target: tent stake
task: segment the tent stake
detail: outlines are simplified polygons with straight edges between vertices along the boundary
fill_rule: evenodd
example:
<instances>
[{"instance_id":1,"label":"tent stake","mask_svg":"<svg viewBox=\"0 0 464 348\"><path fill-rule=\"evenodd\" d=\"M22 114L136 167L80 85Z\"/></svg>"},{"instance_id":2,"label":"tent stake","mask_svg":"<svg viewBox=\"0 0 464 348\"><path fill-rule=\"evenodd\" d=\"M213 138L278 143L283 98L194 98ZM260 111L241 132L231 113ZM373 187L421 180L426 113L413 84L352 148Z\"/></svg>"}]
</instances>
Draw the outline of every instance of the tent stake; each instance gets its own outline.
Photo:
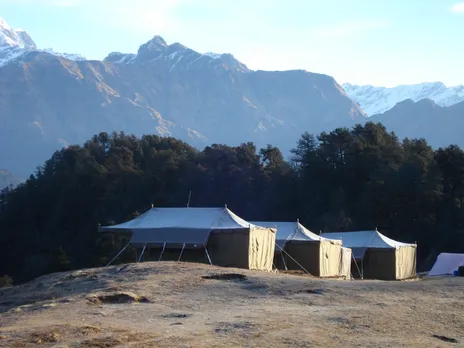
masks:
<instances>
[{"instance_id":1,"label":"tent stake","mask_svg":"<svg viewBox=\"0 0 464 348\"><path fill-rule=\"evenodd\" d=\"M143 248L140 256L138 260L138 262L140 262L147 246L147 243L146 243Z\"/></svg>"},{"instance_id":2,"label":"tent stake","mask_svg":"<svg viewBox=\"0 0 464 348\"><path fill-rule=\"evenodd\" d=\"M161 261L163 254L165 250L166 245L166 241L163 245L163 247L158 261Z\"/></svg>"},{"instance_id":3,"label":"tent stake","mask_svg":"<svg viewBox=\"0 0 464 348\"><path fill-rule=\"evenodd\" d=\"M205 252L207 256L208 260L210 264L211 266L212 264L208 251L206 246L204 245L203 245L205 249Z\"/></svg>"},{"instance_id":4,"label":"tent stake","mask_svg":"<svg viewBox=\"0 0 464 348\"><path fill-rule=\"evenodd\" d=\"M118 258L122 253L130 244L130 242L114 257L106 266L106 267L110 266L112 262Z\"/></svg>"},{"instance_id":5,"label":"tent stake","mask_svg":"<svg viewBox=\"0 0 464 348\"><path fill-rule=\"evenodd\" d=\"M185 247L185 242L182 247L182 249L180 255L178 259L178 263L180 261Z\"/></svg>"}]
</instances>

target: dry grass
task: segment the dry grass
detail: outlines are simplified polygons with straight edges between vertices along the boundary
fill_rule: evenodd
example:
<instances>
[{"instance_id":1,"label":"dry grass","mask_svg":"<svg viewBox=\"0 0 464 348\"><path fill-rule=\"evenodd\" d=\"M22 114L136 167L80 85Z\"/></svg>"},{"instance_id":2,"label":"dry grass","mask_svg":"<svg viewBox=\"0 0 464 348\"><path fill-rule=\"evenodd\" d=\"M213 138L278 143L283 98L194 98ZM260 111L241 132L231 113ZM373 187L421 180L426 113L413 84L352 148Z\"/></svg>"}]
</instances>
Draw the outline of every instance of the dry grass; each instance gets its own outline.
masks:
<instances>
[{"instance_id":1,"label":"dry grass","mask_svg":"<svg viewBox=\"0 0 464 348\"><path fill-rule=\"evenodd\" d=\"M0 290L0 347L254 347L464 347L464 278L425 279L411 282L353 281L329 280L293 275L218 268L205 265L170 262L155 262L55 274L42 277L20 286Z\"/></svg>"}]
</instances>

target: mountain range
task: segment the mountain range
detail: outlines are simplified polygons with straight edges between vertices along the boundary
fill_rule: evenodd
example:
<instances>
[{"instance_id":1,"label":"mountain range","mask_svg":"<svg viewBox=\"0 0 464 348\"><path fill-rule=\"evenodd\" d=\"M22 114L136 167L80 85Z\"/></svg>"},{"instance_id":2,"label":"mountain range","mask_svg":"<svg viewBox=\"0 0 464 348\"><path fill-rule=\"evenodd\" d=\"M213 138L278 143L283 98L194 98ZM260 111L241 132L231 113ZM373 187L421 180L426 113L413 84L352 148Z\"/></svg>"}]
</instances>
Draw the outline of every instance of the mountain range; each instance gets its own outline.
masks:
<instances>
[{"instance_id":1,"label":"mountain range","mask_svg":"<svg viewBox=\"0 0 464 348\"><path fill-rule=\"evenodd\" d=\"M315 133L341 127L349 127L367 120L380 121L401 137L425 137L433 146L443 146L451 143L464 144L459 134L462 129L464 92L462 86L448 88L440 83L436 83L388 88L367 86L339 85L331 76L299 70L283 71L253 71L230 54L200 53L178 43L169 44L158 35L139 47L138 53L111 52L103 61L88 60L77 54L58 53L50 49L39 49L26 31L9 27L7 23L0 19L0 166L21 177L27 177L57 149L72 144L80 144L99 132L123 131L137 135L152 134L176 137L200 148L212 143L235 145L252 140L259 148L270 144L278 146L286 156L304 131Z\"/></svg>"},{"instance_id":2,"label":"mountain range","mask_svg":"<svg viewBox=\"0 0 464 348\"><path fill-rule=\"evenodd\" d=\"M440 82L434 82L432 83L425 83L410 85L403 85L391 88L381 87L377 87L369 85L360 86L347 83L341 84L348 96L360 106L369 116L385 112L393 108L396 104L404 101L410 99L415 102L425 99L433 100L436 104L443 107L447 107L464 101L464 85L449 87Z\"/></svg>"},{"instance_id":3,"label":"mountain range","mask_svg":"<svg viewBox=\"0 0 464 348\"><path fill-rule=\"evenodd\" d=\"M380 122L390 130L395 132L400 139L407 137L410 138L424 138L433 148L444 147L455 143L464 149L464 101L450 106L444 107L438 105L432 99L425 99L415 102L410 98L397 104L391 109L382 114L373 115L370 119L375 122Z\"/></svg>"},{"instance_id":4,"label":"mountain range","mask_svg":"<svg viewBox=\"0 0 464 348\"><path fill-rule=\"evenodd\" d=\"M341 86L330 76L300 70L288 71L253 71L229 54L201 54L178 43L169 45L158 35L141 46L136 54L111 53L103 61L71 60L65 56L37 49L29 35L23 32L15 33L10 29L6 34L19 42L3 41L4 50L15 50L21 54L5 63L0 70L0 164L17 175L27 176L59 147L81 143L100 131L121 131L138 135L150 133L174 136L199 147L214 143L236 144L253 140L259 148L269 143L278 146L285 152L294 146L303 131L317 132L341 126L350 126L363 121L366 115L345 93Z\"/></svg>"}]
</instances>

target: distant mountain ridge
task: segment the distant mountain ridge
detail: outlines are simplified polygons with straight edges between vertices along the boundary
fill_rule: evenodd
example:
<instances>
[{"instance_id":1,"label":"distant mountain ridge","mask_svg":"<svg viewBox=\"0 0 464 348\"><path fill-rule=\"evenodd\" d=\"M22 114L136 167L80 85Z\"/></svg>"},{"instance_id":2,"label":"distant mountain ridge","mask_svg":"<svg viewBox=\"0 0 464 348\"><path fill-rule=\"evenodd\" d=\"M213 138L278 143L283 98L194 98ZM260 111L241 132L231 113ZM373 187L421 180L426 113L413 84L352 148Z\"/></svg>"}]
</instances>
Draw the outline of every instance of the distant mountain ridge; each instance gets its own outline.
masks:
<instances>
[{"instance_id":1,"label":"distant mountain ridge","mask_svg":"<svg viewBox=\"0 0 464 348\"><path fill-rule=\"evenodd\" d=\"M449 87L440 82L424 83L412 85L403 85L391 88L379 87L369 85L359 86L346 83L342 85L348 96L360 106L369 116L385 112L393 108L396 104L405 100L410 99L417 102L423 99L431 99L438 105L444 107L453 105L464 101L464 85Z\"/></svg>"},{"instance_id":2,"label":"distant mountain ridge","mask_svg":"<svg viewBox=\"0 0 464 348\"><path fill-rule=\"evenodd\" d=\"M464 129L464 101L447 107L438 106L432 99L423 99L417 102L408 99L397 104L393 108L382 114L373 115L370 120L376 122L380 122L386 126L389 130L393 131L401 138L407 137L412 138L425 138L429 144L436 148L439 147L445 147L452 144L458 145L464 149L464 139L463 135Z\"/></svg>"},{"instance_id":3,"label":"distant mountain ridge","mask_svg":"<svg viewBox=\"0 0 464 348\"><path fill-rule=\"evenodd\" d=\"M101 132L123 131L137 135L152 134L177 137L201 148L212 143L236 144L253 140L259 148L271 144L280 147L285 154L293 147L304 131L316 133L338 127L351 126L358 122L364 122L366 115L345 93L342 88L332 77L300 70L286 71L253 71L229 54L199 53L178 43L168 45L159 35L140 46L137 54L111 53L102 61L71 60L44 50L29 50L18 59L12 59L0 68L0 152L0 163L19 175L26 177L58 148L86 141L94 134ZM11 156L11 148L15 148L15 156Z\"/></svg>"}]
</instances>

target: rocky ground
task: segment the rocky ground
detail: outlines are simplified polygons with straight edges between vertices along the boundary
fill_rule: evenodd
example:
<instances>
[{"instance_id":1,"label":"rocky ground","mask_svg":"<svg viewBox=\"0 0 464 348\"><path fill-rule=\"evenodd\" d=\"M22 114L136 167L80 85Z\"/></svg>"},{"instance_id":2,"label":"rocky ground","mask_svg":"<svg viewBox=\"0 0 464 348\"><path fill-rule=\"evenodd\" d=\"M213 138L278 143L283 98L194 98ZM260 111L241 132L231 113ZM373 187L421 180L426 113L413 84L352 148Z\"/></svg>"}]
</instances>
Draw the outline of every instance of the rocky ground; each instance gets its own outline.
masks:
<instances>
[{"instance_id":1,"label":"rocky ground","mask_svg":"<svg viewBox=\"0 0 464 348\"><path fill-rule=\"evenodd\" d=\"M398 282L325 280L292 274L281 274L213 267L206 265L169 262L142 263L54 274L42 277L21 286L0 289L0 347L232 347L422 347L464 347L464 278L455 277Z\"/></svg>"}]
</instances>

